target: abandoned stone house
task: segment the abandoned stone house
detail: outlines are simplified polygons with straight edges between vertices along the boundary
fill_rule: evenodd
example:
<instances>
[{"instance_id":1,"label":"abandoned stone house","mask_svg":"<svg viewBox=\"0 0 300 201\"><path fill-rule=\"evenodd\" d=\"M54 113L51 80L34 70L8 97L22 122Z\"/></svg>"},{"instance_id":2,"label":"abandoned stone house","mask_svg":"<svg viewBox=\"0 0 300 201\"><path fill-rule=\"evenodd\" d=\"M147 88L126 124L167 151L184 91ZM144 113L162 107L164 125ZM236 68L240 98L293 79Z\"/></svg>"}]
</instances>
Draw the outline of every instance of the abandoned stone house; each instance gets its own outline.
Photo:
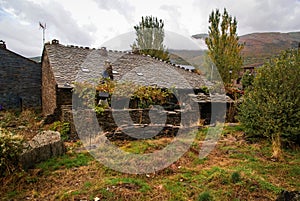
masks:
<instances>
[{"instance_id":1,"label":"abandoned stone house","mask_svg":"<svg viewBox=\"0 0 300 201\"><path fill-rule=\"evenodd\" d=\"M130 52L106 50L103 46L101 49L92 49L87 47L67 46L60 44L58 40L53 40L52 43L45 44L42 57L42 107L43 115L48 117L49 121L59 120L65 122L73 122L72 107L74 82L87 82L104 77L109 77L118 82L129 81L140 86L156 86L159 88L174 88L178 91L188 91L196 96L194 92L201 91L201 88L206 85L205 80L202 76L191 70L178 65L172 64L150 56L146 55L135 54ZM115 129L114 121L109 112L106 116L100 118L98 122L107 124L107 129ZM181 117L179 112L176 118L169 121L169 124L178 123L177 119ZM210 106L199 109L204 109L208 114L210 111ZM146 122L149 122L149 117L146 110L145 116ZM71 123L71 132L76 131L75 127ZM125 122L128 118L124 116Z\"/></svg>"},{"instance_id":2,"label":"abandoned stone house","mask_svg":"<svg viewBox=\"0 0 300 201\"><path fill-rule=\"evenodd\" d=\"M41 108L41 67L40 63L33 61L18 54L7 49L5 42L1 40L0 43L0 107L4 109L11 109L34 108Z\"/></svg>"},{"instance_id":3,"label":"abandoned stone house","mask_svg":"<svg viewBox=\"0 0 300 201\"><path fill-rule=\"evenodd\" d=\"M161 88L170 88L174 87L180 89L189 88L195 90L199 89L205 85L204 80L200 75L180 66L159 60L150 56L134 54L129 52L106 50L106 48L96 49L92 49L87 47L67 46L60 44L58 40L53 40L51 44L49 43L45 45L42 58L42 107L44 116L56 114L61 115L64 107L72 105L72 90L74 82L79 82L86 81L105 76L109 76L117 81L130 81L136 84L147 86L157 86ZM111 71L107 71L109 66Z\"/></svg>"}]
</instances>

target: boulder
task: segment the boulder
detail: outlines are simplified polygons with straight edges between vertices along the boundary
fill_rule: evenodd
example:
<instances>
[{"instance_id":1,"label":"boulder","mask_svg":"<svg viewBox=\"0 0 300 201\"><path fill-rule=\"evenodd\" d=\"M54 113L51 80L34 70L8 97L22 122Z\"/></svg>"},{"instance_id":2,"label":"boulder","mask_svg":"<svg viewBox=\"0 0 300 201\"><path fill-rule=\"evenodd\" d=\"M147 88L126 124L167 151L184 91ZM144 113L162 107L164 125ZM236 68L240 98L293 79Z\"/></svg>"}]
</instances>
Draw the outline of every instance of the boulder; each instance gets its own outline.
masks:
<instances>
[{"instance_id":1,"label":"boulder","mask_svg":"<svg viewBox=\"0 0 300 201\"><path fill-rule=\"evenodd\" d=\"M61 155L65 153L65 148L59 132L51 131L43 131L35 136L33 139L25 143L25 147L23 153L21 154L19 159L20 163L25 170L32 167L36 164L43 161L48 160L49 158Z\"/></svg>"}]
</instances>

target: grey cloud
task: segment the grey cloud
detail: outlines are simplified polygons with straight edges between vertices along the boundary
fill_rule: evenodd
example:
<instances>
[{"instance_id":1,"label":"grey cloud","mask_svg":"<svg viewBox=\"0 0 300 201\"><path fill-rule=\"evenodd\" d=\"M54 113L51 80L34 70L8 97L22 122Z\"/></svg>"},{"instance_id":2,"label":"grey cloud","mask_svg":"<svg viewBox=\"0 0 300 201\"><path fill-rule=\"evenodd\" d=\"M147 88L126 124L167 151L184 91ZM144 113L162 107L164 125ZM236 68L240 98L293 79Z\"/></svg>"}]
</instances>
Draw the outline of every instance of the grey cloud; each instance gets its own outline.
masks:
<instances>
[{"instance_id":1,"label":"grey cloud","mask_svg":"<svg viewBox=\"0 0 300 201\"><path fill-rule=\"evenodd\" d=\"M100 9L109 10L116 10L119 14L124 16L128 22L133 22L133 12L135 11L135 7L131 5L128 1L124 0L97 0L94 2L96 2Z\"/></svg>"},{"instance_id":2,"label":"grey cloud","mask_svg":"<svg viewBox=\"0 0 300 201\"><path fill-rule=\"evenodd\" d=\"M299 29L300 25L300 3L295 0L288 0L284 1L280 0L275 0L271 1L261 1L257 3L253 10L253 14L248 16L248 21L251 26L255 29L260 29L263 31L268 31L273 30L271 31L292 30Z\"/></svg>"},{"instance_id":3,"label":"grey cloud","mask_svg":"<svg viewBox=\"0 0 300 201\"><path fill-rule=\"evenodd\" d=\"M0 20L0 27L5 27L5 29L0 29L0 33L1 39L5 41L8 49L18 53L24 56L32 57L35 56L41 55L42 51L42 39L41 35L38 30L39 29L32 30L34 29L27 29L22 26L19 24L13 22L9 19L2 19L4 20Z\"/></svg>"},{"instance_id":4,"label":"grey cloud","mask_svg":"<svg viewBox=\"0 0 300 201\"><path fill-rule=\"evenodd\" d=\"M184 24L185 23L180 22L179 18L180 19L182 15L182 14L180 10L180 7L173 5L163 5L159 8L162 10L167 12L170 18L166 19L166 24L167 22L170 26L168 27L172 27L173 30L171 31L182 31L180 32L186 31L184 32L188 33L188 31Z\"/></svg>"},{"instance_id":5,"label":"grey cloud","mask_svg":"<svg viewBox=\"0 0 300 201\"><path fill-rule=\"evenodd\" d=\"M14 14L23 20L32 23L37 23L37 27L39 21L46 22L47 24L47 29L48 35L52 35L65 42L66 43L73 43L77 44L88 45L92 44L93 40L89 33L80 27L72 17L70 12L66 11L63 7L56 2L46 3L40 5L26 0L4 0L0 5L7 9L13 9Z\"/></svg>"},{"instance_id":6,"label":"grey cloud","mask_svg":"<svg viewBox=\"0 0 300 201\"><path fill-rule=\"evenodd\" d=\"M213 10L217 8L223 11L223 8L227 8L228 12L232 15L237 17L238 23L238 27L239 33L245 34L246 33L256 32L277 31L284 32L291 31L295 31L299 30L300 24L300 2L297 0L271 0L273 1L265 0L252 0L234 1L236 2L228 1L219 1L215 0L209 1L200 1L194 0L194 4L195 6L201 14L202 20L203 23L207 23L209 14Z\"/></svg>"}]
</instances>

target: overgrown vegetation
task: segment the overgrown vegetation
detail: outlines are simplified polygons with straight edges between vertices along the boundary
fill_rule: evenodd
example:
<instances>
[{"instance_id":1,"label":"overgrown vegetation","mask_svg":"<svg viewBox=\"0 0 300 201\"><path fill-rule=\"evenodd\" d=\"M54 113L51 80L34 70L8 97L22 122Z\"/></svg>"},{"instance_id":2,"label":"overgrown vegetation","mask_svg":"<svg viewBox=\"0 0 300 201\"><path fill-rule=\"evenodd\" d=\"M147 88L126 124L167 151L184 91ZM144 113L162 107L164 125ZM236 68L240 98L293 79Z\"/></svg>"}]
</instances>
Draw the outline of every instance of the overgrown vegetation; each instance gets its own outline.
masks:
<instances>
[{"instance_id":1,"label":"overgrown vegetation","mask_svg":"<svg viewBox=\"0 0 300 201\"><path fill-rule=\"evenodd\" d=\"M296 190L300 188L298 177L300 170L300 153L292 150L284 150L284 161L274 162L270 160L271 144L264 139L257 143L250 143L245 141L242 127L238 125L225 128L216 148L205 159L199 159L198 152L209 128L204 128L197 133L196 139L189 151L183 155L180 159L165 169L153 173L138 175L133 175L117 172L102 165L87 153L79 143L66 143L68 150L67 154L41 163L27 172L19 172L0 180L3 185L0 191L3 200L21 200L30 199L43 200L47 199L54 200L93 200L97 197L101 200L229 200L275 200L281 190ZM165 148L174 138L159 138L154 139L131 141L118 141L112 142L118 147L125 151L142 154L156 151Z\"/></svg>"},{"instance_id":2,"label":"overgrown vegetation","mask_svg":"<svg viewBox=\"0 0 300 201\"><path fill-rule=\"evenodd\" d=\"M242 86L244 90L248 88L248 87L252 87L254 79L254 76L252 72L251 74L251 72L247 70L245 73L244 71L244 73L241 80Z\"/></svg>"},{"instance_id":3,"label":"overgrown vegetation","mask_svg":"<svg viewBox=\"0 0 300 201\"><path fill-rule=\"evenodd\" d=\"M16 134L12 134L12 133L5 129L0 127L0 177L11 173L16 169L18 169L19 165L19 163L18 159L23 150L23 144L24 140L22 136Z\"/></svg>"},{"instance_id":4,"label":"overgrown vegetation","mask_svg":"<svg viewBox=\"0 0 300 201\"><path fill-rule=\"evenodd\" d=\"M70 123L66 122L56 121L52 124L51 124L49 129L53 131L58 131L60 133L61 137L62 140L65 141L69 139L70 131Z\"/></svg>"},{"instance_id":5,"label":"overgrown vegetation","mask_svg":"<svg viewBox=\"0 0 300 201\"><path fill-rule=\"evenodd\" d=\"M290 50L282 53L280 56L273 59L258 70L256 78L255 78L251 89L246 90L239 112L239 119L243 126L244 126L247 137L256 138L267 138L271 140L273 145L273 157L277 159L281 159L281 146L282 142L291 145L300 145L300 87L299 83L300 71L300 54L298 50Z\"/></svg>"},{"instance_id":6,"label":"overgrown vegetation","mask_svg":"<svg viewBox=\"0 0 300 201\"><path fill-rule=\"evenodd\" d=\"M4 128L14 134L18 134L22 136L26 139L30 139L38 133L41 129L42 125L41 121L42 119L40 115L37 111L31 110L26 110L22 111L1 111L0 114L0 127Z\"/></svg>"},{"instance_id":7,"label":"overgrown vegetation","mask_svg":"<svg viewBox=\"0 0 300 201\"><path fill-rule=\"evenodd\" d=\"M142 86L135 84L131 82L116 82L109 79L101 79L96 86L88 83L76 83L75 92L85 105L90 108L94 108L96 113L100 114L111 105L111 97L114 96L115 106L116 107L121 107L122 110L124 107L141 108L148 108L152 105L162 105L167 103L173 96L175 90L169 89L162 89L156 86ZM106 104L103 104L103 101L99 101L99 97L96 96L101 92L109 93L109 97ZM131 103L125 106L122 104L118 106L118 100L122 103L124 98L126 99L130 99Z\"/></svg>"}]
</instances>

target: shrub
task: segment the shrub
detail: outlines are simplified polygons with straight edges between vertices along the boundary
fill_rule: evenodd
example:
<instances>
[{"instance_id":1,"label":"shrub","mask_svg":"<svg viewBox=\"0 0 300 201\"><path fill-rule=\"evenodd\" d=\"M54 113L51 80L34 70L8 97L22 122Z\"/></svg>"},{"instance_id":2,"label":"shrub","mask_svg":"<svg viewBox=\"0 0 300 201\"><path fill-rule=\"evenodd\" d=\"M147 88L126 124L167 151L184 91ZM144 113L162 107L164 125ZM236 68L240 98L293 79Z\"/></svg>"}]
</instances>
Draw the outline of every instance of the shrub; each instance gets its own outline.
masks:
<instances>
[{"instance_id":1,"label":"shrub","mask_svg":"<svg viewBox=\"0 0 300 201\"><path fill-rule=\"evenodd\" d=\"M13 172L14 170L18 168L19 162L18 160L19 156L22 152L24 147L23 144L24 140L22 139L24 138L19 135L14 135L10 132L5 129L1 128L0 129L0 176L6 176L4 175L8 173L8 174Z\"/></svg>"},{"instance_id":2,"label":"shrub","mask_svg":"<svg viewBox=\"0 0 300 201\"><path fill-rule=\"evenodd\" d=\"M252 88L247 89L242 103L239 109L239 119L245 129L246 135L249 137L264 137L269 139L272 141L273 149L273 157L278 158L280 155L281 142L283 141L300 145L300 86L299 82L300 74L300 52L296 50L290 50L282 53L280 56L273 59L258 70L258 73L254 80Z\"/></svg>"},{"instance_id":3,"label":"shrub","mask_svg":"<svg viewBox=\"0 0 300 201\"><path fill-rule=\"evenodd\" d=\"M239 172L233 172L231 175L231 179L232 183L237 183L241 181L241 177Z\"/></svg>"},{"instance_id":4,"label":"shrub","mask_svg":"<svg viewBox=\"0 0 300 201\"><path fill-rule=\"evenodd\" d=\"M247 70L243 75L242 77L242 81L241 79L243 89L245 89L252 86L254 78L253 72L252 74L251 72Z\"/></svg>"}]
</instances>

